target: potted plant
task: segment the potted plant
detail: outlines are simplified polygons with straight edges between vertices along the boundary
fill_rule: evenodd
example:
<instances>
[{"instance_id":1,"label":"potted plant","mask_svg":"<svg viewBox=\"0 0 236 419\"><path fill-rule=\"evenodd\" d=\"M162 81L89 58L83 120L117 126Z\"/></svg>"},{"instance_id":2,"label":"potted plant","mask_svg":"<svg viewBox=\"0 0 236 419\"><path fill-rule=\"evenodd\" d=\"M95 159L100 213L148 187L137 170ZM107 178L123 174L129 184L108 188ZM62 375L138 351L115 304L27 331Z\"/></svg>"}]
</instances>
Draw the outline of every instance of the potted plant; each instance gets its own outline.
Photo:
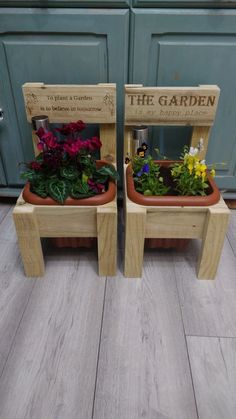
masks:
<instances>
[{"instance_id":1,"label":"potted plant","mask_svg":"<svg viewBox=\"0 0 236 419\"><path fill-rule=\"evenodd\" d=\"M185 147L184 152L179 161L163 160L156 161L150 156L141 157L137 154L129 164L126 171L127 187L127 194L130 199L138 204L146 206L206 206L214 204L218 202L220 198L220 193L213 179L215 172L214 167L209 171L205 161L199 159L199 148ZM182 247L189 241L181 239L145 239L150 247Z\"/></svg>"},{"instance_id":2,"label":"potted plant","mask_svg":"<svg viewBox=\"0 0 236 419\"><path fill-rule=\"evenodd\" d=\"M65 124L62 128L57 128L56 131L60 133L59 138L54 131L46 131L42 127L35 133L39 136L39 141L37 146L40 151L39 155L32 161L26 164L26 169L20 176L28 181L23 191L23 196L26 202L42 205L98 205L108 202L114 198L115 194L115 185L114 180L118 179L118 173L112 165L104 161L96 161L93 156L94 152L98 151L102 145L98 137L94 137L87 139L83 139L80 134L84 130L85 124L81 121Z\"/></svg>"},{"instance_id":3,"label":"potted plant","mask_svg":"<svg viewBox=\"0 0 236 419\"><path fill-rule=\"evenodd\" d=\"M94 137L87 139L82 138L81 133L85 129L85 124L81 121L77 121L62 126L53 131L46 131L41 127L36 133L39 140L37 146L40 152L38 156L31 162L25 164L26 169L20 176L27 181L23 191L23 197L26 202L36 205L82 205L91 206L104 204L113 200L116 194L116 186L115 182L118 178L118 174L114 167L105 161L99 160L95 160L94 153L99 151L102 144L98 137ZM58 242L70 245L67 239L59 238ZM86 245L88 239L80 239L81 243ZM75 242L73 238L72 247Z\"/></svg>"}]
</instances>

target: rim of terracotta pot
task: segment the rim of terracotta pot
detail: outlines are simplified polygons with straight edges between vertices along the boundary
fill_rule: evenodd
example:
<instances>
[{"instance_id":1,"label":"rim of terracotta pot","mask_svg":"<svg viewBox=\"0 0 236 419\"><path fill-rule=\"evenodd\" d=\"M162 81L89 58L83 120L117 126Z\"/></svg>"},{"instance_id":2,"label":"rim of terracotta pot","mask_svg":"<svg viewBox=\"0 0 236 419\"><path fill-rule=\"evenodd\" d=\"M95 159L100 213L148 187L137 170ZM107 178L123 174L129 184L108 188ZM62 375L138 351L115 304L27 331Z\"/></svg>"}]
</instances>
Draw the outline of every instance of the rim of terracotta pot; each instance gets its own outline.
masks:
<instances>
[{"instance_id":1,"label":"rim of terracotta pot","mask_svg":"<svg viewBox=\"0 0 236 419\"><path fill-rule=\"evenodd\" d=\"M91 197L80 199L75 199L69 196L65 201L63 205L54 200L50 197L43 198L30 191L30 182L27 182L23 190L22 195L24 200L28 203L35 205L41 205L72 206L93 206L102 205L111 202L115 198L116 194L116 183L111 178L108 183L108 189L103 193L95 195ZM99 167L106 165L111 165L107 161L103 160L97 160L95 164Z\"/></svg>"},{"instance_id":2,"label":"rim of terracotta pot","mask_svg":"<svg viewBox=\"0 0 236 419\"><path fill-rule=\"evenodd\" d=\"M207 172L207 179L212 191L209 195L203 196L176 196L172 195L158 196L146 196L136 191L134 184L132 169L132 165L130 163L126 169L127 194L130 200L138 204L146 206L207 206L216 204L220 199L220 192L216 184L211 175ZM168 167L172 164L178 162L173 160L156 160L156 163L164 167Z\"/></svg>"}]
</instances>

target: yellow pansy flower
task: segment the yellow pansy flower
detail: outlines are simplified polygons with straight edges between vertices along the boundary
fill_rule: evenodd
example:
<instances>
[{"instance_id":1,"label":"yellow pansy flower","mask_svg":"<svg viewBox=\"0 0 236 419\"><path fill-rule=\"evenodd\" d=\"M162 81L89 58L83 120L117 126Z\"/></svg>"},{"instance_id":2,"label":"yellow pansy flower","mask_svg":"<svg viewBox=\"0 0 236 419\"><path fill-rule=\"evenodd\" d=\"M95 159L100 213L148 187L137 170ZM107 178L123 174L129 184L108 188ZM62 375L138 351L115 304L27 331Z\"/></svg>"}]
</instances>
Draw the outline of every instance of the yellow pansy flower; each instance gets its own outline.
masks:
<instances>
[{"instance_id":1,"label":"yellow pansy flower","mask_svg":"<svg viewBox=\"0 0 236 419\"><path fill-rule=\"evenodd\" d=\"M190 173L192 173L193 169L193 165L191 162L189 165L188 163L188 168Z\"/></svg>"}]
</instances>

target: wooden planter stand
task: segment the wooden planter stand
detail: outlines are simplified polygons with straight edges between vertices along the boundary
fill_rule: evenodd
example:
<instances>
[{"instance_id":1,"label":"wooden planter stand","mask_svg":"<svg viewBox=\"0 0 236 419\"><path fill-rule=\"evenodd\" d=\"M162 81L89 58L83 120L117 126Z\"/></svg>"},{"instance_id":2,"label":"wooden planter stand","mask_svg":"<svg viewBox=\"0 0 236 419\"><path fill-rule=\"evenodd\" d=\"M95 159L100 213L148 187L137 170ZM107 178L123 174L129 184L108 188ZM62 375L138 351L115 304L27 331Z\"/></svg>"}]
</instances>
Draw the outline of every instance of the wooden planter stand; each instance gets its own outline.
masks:
<instances>
[{"instance_id":1,"label":"wooden planter stand","mask_svg":"<svg viewBox=\"0 0 236 419\"><path fill-rule=\"evenodd\" d=\"M26 277L38 277L44 275L44 261L41 244L41 237L97 237L98 249L98 272L100 276L112 276L116 274L117 239L117 211L116 196L112 201L102 205L81 206L77 205L49 205L34 205L25 202L21 194L14 209L13 215ZM100 123L100 138L102 142L101 158L116 165L116 86L112 84L101 84L94 86L64 85L45 85L41 83L26 83L23 88L28 123L34 115L47 114L51 123L56 123L62 122L67 123L80 119L88 123ZM34 146L37 139L33 132L33 138Z\"/></svg>"},{"instance_id":2,"label":"wooden planter stand","mask_svg":"<svg viewBox=\"0 0 236 419\"><path fill-rule=\"evenodd\" d=\"M204 279L214 279L216 273L227 228L230 212L221 196L217 204L206 206L161 206L139 205L128 198L125 180L125 250L124 273L125 277L142 277L142 272L145 238L173 238L190 239L188 238L202 239L202 245L197 268L197 277ZM132 145L132 126L143 125L190 125L194 127L191 142L192 147L197 147L200 138L204 138L204 150L201 151L200 158L204 159L206 154L210 129L215 117L220 89L216 86L202 86L194 88L145 88L140 85L126 85L125 90L125 130L124 149L125 155L132 156L134 152ZM126 171L127 165L124 165L124 179L126 179Z\"/></svg>"}]
</instances>

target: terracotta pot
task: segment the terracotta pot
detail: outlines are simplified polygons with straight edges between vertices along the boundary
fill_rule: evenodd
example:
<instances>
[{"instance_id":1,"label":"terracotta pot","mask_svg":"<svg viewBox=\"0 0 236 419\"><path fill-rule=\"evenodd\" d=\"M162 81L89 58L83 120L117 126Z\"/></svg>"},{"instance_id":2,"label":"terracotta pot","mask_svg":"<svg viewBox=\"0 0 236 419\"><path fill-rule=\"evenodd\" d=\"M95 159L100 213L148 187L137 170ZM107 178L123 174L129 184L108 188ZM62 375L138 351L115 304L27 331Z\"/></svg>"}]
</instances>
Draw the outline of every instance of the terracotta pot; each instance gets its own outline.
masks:
<instances>
[{"instance_id":1,"label":"terracotta pot","mask_svg":"<svg viewBox=\"0 0 236 419\"><path fill-rule=\"evenodd\" d=\"M212 177L207 173L207 178L209 185L209 194L205 196L180 196L176 195L154 196L146 196L136 191L135 188L132 171L132 167L129 165L126 170L127 190L127 194L130 200L138 204L145 206L205 206L212 205L218 202L220 198L220 193L218 188ZM173 249L181 250L185 249L191 239L186 239L156 238L149 238L145 240L145 247L151 249L155 248L164 249ZM156 162L161 166L167 168L171 165L177 161L169 161L165 160Z\"/></svg>"},{"instance_id":2,"label":"terracotta pot","mask_svg":"<svg viewBox=\"0 0 236 419\"><path fill-rule=\"evenodd\" d=\"M128 165L126 170L127 192L129 199L138 204L145 206L207 206L215 204L220 200L220 193L218 188L211 175L207 172L207 178L209 185L209 191L208 195L204 196L182 196L176 195L154 196L146 196L136 191L135 188L132 171L132 166ZM177 161L162 160L164 161L156 161L162 168L167 168Z\"/></svg>"},{"instance_id":3,"label":"terracotta pot","mask_svg":"<svg viewBox=\"0 0 236 419\"><path fill-rule=\"evenodd\" d=\"M80 199L76 199L68 197L63 205L78 206L94 206L106 204L114 199L116 195L116 184L113 180L109 180L108 189L106 192L91 197ZM50 197L43 198L30 191L30 183L28 182L25 186L23 190L23 197L25 201L34 205L62 205ZM98 168L106 165L110 165L105 161L99 159L96 163Z\"/></svg>"},{"instance_id":4,"label":"terracotta pot","mask_svg":"<svg viewBox=\"0 0 236 419\"><path fill-rule=\"evenodd\" d=\"M80 199L76 199L68 197L63 205L76 206L94 206L106 204L114 199L116 195L116 184L113 180L109 180L108 189L106 192L91 197ZM59 248L68 247L75 248L80 247L87 248L91 248L96 247L97 239L93 237L72 237L59 237L55 238L51 238L50 241L55 247ZM28 182L25 186L23 190L23 197L25 201L34 205L61 205L50 197L42 198L35 194L30 191L30 183ZM98 168L108 164L107 162L102 160L97 160L96 164Z\"/></svg>"}]
</instances>

